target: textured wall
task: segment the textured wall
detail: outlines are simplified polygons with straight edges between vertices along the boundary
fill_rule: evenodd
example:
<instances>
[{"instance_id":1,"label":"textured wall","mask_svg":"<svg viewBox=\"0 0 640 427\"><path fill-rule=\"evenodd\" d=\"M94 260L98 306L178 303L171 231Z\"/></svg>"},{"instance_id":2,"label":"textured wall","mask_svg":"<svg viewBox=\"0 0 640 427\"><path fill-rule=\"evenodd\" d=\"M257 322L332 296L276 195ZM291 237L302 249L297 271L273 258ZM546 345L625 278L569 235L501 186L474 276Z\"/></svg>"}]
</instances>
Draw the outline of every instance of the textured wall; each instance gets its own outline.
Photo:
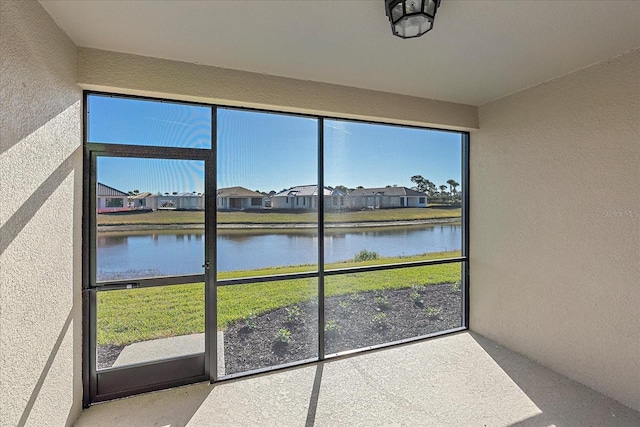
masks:
<instances>
[{"instance_id":1,"label":"textured wall","mask_svg":"<svg viewBox=\"0 0 640 427\"><path fill-rule=\"evenodd\" d=\"M80 48L78 60L79 83L86 89L99 90L151 96L157 96L227 105L262 108L369 120L442 127L459 130L476 129L478 124L477 107L323 83L306 81L255 73L98 50L94 49Z\"/></svg>"},{"instance_id":2,"label":"textured wall","mask_svg":"<svg viewBox=\"0 0 640 427\"><path fill-rule=\"evenodd\" d=\"M640 410L640 73L640 49L488 104L479 108L480 130L471 136L471 328L635 409Z\"/></svg>"},{"instance_id":3,"label":"textured wall","mask_svg":"<svg viewBox=\"0 0 640 427\"><path fill-rule=\"evenodd\" d=\"M33 1L1 1L0 6L0 88L0 192L2 199L0 210L0 414L0 425L69 425L77 418L81 409L81 217L82 167L81 134L81 91L76 83L77 67L77 49L39 4Z\"/></svg>"}]
</instances>

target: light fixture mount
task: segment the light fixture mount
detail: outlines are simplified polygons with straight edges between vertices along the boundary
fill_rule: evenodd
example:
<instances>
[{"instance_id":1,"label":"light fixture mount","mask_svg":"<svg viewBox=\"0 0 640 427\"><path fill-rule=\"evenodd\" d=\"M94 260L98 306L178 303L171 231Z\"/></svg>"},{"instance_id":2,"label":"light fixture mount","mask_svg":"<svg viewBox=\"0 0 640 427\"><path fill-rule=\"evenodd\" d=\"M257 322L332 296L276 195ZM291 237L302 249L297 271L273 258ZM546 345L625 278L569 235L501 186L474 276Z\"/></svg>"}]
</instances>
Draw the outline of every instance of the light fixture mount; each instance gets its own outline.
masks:
<instances>
[{"instance_id":1,"label":"light fixture mount","mask_svg":"<svg viewBox=\"0 0 640 427\"><path fill-rule=\"evenodd\" d=\"M437 10L440 5L441 0L385 0L385 12L389 19L392 29L393 34L402 38L412 38L419 37L432 29L434 23Z\"/></svg>"}]
</instances>

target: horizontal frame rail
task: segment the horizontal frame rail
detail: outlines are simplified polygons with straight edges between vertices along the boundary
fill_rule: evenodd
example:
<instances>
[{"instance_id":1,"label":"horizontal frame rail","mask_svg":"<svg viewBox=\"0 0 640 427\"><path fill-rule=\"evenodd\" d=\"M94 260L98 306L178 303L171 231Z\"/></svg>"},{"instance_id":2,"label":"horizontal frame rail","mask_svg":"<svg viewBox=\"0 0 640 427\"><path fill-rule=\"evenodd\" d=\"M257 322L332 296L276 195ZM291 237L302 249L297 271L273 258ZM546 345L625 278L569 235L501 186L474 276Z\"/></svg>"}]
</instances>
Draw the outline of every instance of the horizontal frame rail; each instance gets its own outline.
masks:
<instances>
[{"instance_id":1,"label":"horizontal frame rail","mask_svg":"<svg viewBox=\"0 0 640 427\"><path fill-rule=\"evenodd\" d=\"M463 262L469 261L467 257L457 257L453 258L446 258L434 260L416 261L401 263L388 264L369 266L344 268L340 269L330 269L324 271L325 276L338 275L354 273L389 270L398 268L417 267Z\"/></svg>"},{"instance_id":2,"label":"horizontal frame rail","mask_svg":"<svg viewBox=\"0 0 640 427\"><path fill-rule=\"evenodd\" d=\"M204 282L205 280L205 274L199 274L176 276L167 276L146 278L134 279L126 279L111 281L106 281L98 282L94 287L85 290L93 290L102 291L126 289L132 289L152 287L162 286L179 285Z\"/></svg>"},{"instance_id":3,"label":"horizontal frame rail","mask_svg":"<svg viewBox=\"0 0 640 427\"><path fill-rule=\"evenodd\" d=\"M318 271L311 271L313 272L296 273L262 276L253 276L240 278L226 279L221 279L216 281L217 286L230 286L256 283L261 283L285 280L290 280L312 278L317 278L319 275Z\"/></svg>"},{"instance_id":4,"label":"horizontal frame rail","mask_svg":"<svg viewBox=\"0 0 640 427\"><path fill-rule=\"evenodd\" d=\"M92 143L86 143L85 148L93 154L101 156L122 157L153 158L188 160L204 160L212 157L213 155L210 148L167 147L161 146L144 146L123 144L90 142Z\"/></svg>"},{"instance_id":5,"label":"horizontal frame rail","mask_svg":"<svg viewBox=\"0 0 640 427\"><path fill-rule=\"evenodd\" d=\"M86 290L95 290L102 291L126 289L132 289L161 286L179 285L204 282L205 280L205 273L189 275L156 277L135 279L125 279L119 280L98 282L95 286ZM461 256L463 257L448 258L400 263L323 270L324 276L330 276L397 269L402 268L419 267L452 263L467 262L469 257ZM240 278L226 279L220 279L216 280L217 286L229 286L256 283L261 283L285 280L290 280L312 278L317 278L321 274L317 271L293 273L263 276L252 276Z\"/></svg>"}]
</instances>

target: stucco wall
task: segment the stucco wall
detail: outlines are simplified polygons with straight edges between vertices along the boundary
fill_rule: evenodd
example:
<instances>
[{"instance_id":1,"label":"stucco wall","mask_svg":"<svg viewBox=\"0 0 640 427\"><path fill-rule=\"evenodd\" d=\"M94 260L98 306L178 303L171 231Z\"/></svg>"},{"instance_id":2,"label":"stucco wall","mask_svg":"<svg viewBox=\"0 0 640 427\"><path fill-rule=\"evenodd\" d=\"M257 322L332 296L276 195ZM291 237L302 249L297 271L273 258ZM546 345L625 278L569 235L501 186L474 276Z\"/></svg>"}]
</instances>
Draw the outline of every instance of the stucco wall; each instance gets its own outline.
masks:
<instances>
[{"instance_id":1,"label":"stucco wall","mask_svg":"<svg viewBox=\"0 0 640 427\"><path fill-rule=\"evenodd\" d=\"M640 49L480 107L480 130L471 135L471 214L470 218L471 266L471 328L635 409L640 410L640 188Z\"/></svg>"},{"instance_id":2,"label":"stucco wall","mask_svg":"<svg viewBox=\"0 0 640 427\"><path fill-rule=\"evenodd\" d=\"M0 216L0 423L4 426L27 425L63 425L72 423L81 411L81 204L82 182L81 119L81 91L76 83L77 67L77 49L70 39L60 30L38 2L31 1L1 1L0 6L0 138L0 193L2 197Z\"/></svg>"},{"instance_id":3,"label":"stucco wall","mask_svg":"<svg viewBox=\"0 0 640 427\"><path fill-rule=\"evenodd\" d=\"M252 107L351 118L463 130L476 129L478 125L477 108L472 106L323 83L306 81L255 73L92 49L80 48L78 58L78 82L86 89L118 92L138 95L153 96L234 106Z\"/></svg>"}]
</instances>

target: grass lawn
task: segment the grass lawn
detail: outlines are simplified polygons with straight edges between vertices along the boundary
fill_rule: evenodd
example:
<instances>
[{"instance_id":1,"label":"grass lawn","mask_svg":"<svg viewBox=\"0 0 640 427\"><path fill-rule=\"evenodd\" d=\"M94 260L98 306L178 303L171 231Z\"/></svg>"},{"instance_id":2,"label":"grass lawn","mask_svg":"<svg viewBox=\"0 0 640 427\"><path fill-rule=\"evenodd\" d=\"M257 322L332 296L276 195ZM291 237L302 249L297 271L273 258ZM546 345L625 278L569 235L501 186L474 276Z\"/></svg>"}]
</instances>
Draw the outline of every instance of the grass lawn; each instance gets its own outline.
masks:
<instances>
[{"instance_id":1,"label":"grass lawn","mask_svg":"<svg viewBox=\"0 0 640 427\"><path fill-rule=\"evenodd\" d=\"M439 206L434 207L421 208L384 209L337 213L328 213L325 218L325 222L332 223L367 222L432 219L445 218L460 218L462 209ZM98 225L111 225L200 224L204 223L204 212L200 211L153 211L155 212L119 214L98 214ZM249 224L298 223L317 223L317 213L300 213L274 212L265 210L258 212L217 212L218 223Z\"/></svg>"},{"instance_id":2,"label":"grass lawn","mask_svg":"<svg viewBox=\"0 0 640 427\"><path fill-rule=\"evenodd\" d=\"M204 283L128 290L98 292L98 345L112 344L122 345L159 338L204 332ZM317 297L317 279L312 278L242 285L218 287L218 328L223 329L232 321L245 318L252 313L259 314ZM457 282L461 276L461 267L458 263L332 276L325 277L325 295L331 296L377 290L405 288L415 284L426 285ZM461 255L457 252L433 253L416 257L388 258L362 262L339 263L328 265L327 269L454 257ZM226 272L219 275L220 279L238 277L291 273L314 270L312 266L296 266L261 270Z\"/></svg>"}]
</instances>

